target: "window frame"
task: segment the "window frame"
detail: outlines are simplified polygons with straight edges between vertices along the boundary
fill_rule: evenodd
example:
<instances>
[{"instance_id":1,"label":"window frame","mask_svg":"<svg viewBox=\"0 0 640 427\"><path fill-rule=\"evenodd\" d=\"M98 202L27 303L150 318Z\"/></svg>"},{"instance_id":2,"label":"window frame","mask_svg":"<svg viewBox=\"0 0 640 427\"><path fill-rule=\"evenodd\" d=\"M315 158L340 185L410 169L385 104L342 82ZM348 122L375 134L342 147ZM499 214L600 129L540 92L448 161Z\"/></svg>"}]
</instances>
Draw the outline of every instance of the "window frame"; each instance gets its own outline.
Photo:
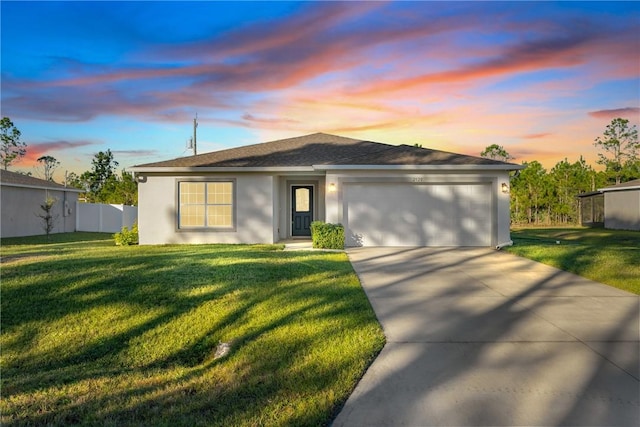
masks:
<instances>
[{"instance_id":1,"label":"window frame","mask_svg":"<svg viewBox=\"0 0 640 427\"><path fill-rule=\"evenodd\" d=\"M175 228L176 232L235 232L237 228L237 180L234 178L216 178L195 177L191 178L177 178L175 181ZM232 187L231 208L232 226L180 226L180 219L181 212L180 189L181 183L201 183L205 184L204 196L205 196L204 208L205 224L207 220L207 206L216 206L216 204L207 204L208 193L207 184L212 183L230 183Z\"/></svg>"}]
</instances>

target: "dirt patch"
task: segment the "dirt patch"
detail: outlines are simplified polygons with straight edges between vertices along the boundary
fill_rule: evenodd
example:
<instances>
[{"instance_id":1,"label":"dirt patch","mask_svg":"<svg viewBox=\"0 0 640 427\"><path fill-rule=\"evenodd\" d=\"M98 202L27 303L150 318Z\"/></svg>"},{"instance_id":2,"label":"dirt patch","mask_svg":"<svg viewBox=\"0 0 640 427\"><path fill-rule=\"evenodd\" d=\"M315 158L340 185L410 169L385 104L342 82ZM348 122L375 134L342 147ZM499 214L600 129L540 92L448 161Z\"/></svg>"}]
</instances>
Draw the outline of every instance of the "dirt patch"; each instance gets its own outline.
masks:
<instances>
[{"instance_id":1,"label":"dirt patch","mask_svg":"<svg viewBox=\"0 0 640 427\"><path fill-rule=\"evenodd\" d=\"M40 253L30 253L10 255L4 255L0 256L0 264L7 264L19 262L32 261L38 259L47 258L52 256L51 254L44 252Z\"/></svg>"}]
</instances>

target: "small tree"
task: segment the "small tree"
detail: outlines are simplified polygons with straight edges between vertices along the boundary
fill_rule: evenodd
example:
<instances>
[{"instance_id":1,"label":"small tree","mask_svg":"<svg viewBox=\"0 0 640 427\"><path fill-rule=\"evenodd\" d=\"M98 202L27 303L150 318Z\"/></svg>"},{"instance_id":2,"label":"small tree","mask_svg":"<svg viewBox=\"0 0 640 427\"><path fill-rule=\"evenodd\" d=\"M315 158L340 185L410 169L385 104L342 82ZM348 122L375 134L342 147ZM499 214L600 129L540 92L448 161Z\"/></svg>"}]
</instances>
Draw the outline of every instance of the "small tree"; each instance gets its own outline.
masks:
<instances>
[{"instance_id":1,"label":"small tree","mask_svg":"<svg viewBox=\"0 0 640 427\"><path fill-rule=\"evenodd\" d=\"M83 190L87 188L88 184L83 181L80 176L73 172L66 174L65 179L65 185L69 187L75 188Z\"/></svg>"},{"instance_id":2,"label":"small tree","mask_svg":"<svg viewBox=\"0 0 640 427\"><path fill-rule=\"evenodd\" d=\"M55 158L51 156L42 156L36 160L40 165L41 171L43 176L45 180L49 181L53 181L53 174L55 170L61 163Z\"/></svg>"},{"instance_id":3,"label":"small tree","mask_svg":"<svg viewBox=\"0 0 640 427\"><path fill-rule=\"evenodd\" d=\"M53 209L57 199L51 197L47 197L44 202L40 207L43 212L36 215L42 219L42 225L48 240L50 234L53 230L55 228L55 224L59 216L53 214Z\"/></svg>"},{"instance_id":4,"label":"small tree","mask_svg":"<svg viewBox=\"0 0 640 427\"><path fill-rule=\"evenodd\" d=\"M508 153L503 146L500 146L496 144L493 144L486 147L485 150L480 153L480 156L486 158L503 161L507 161L516 159Z\"/></svg>"},{"instance_id":5,"label":"small tree","mask_svg":"<svg viewBox=\"0 0 640 427\"><path fill-rule=\"evenodd\" d=\"M132 173L123 170L121 174L121 178L118 180L115 194L116 198L116 203L120 203L128 205L137 205L138 193L138 183L134 178Z\"/></svg>"},{"instance_id":6,"label":"small tree","mask_svg":"<svg viewBox=\"0 0 640 427\"><path fill-rule=\"evenodd\" d=\"M26 145L24 142L20 141L21 133L14 125L12 121L7 117L3 117L0 122L0 130L1 140L0 151L1 161L5 171L11 163L17 159L23 157L26 153Z\"/></svg>"},{"instance_id":7,"label":"small tree","mask_svg":"<svg viewBox=\"0 0 640 427\"><path fill-rule=\"evenodd\" d=\"M106 202L106 196L114 191L117 180L116 169L119 163L114 160L112 152L109 148L105 153L101 151L94 155L92 162L92 167L91 171L86 171L80 176L80 180L87 183L88 191L86 194L88 202Z\"/></svg>"},{"instance_id":8,"label":"small tree","mask_svg":"<svg viewBox=\"0 0 640 427\"><path fill-rule=\"evenodd\" d=\"M598 153L599 159L597 163L605 166L605 170L609 176L615 179L615 184L620 184L626 168L634 167L637 157L637 153L640 148L636 126L629 127L629 120L620 118L616 118L607 126L602 136L595 139L594 145L604 151L604 153Z\"/></svg>"}]
</instances>

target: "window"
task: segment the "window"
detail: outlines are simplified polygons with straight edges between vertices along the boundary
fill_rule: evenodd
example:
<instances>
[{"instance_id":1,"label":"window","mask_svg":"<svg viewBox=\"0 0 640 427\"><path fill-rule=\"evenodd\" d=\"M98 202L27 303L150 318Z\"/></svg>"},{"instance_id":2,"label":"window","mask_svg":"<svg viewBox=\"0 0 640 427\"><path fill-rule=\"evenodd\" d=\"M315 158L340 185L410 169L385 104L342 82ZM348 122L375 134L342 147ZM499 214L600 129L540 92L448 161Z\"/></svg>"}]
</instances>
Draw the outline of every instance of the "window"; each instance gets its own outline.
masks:
<instances>
[{"instance_id":1,"label":"window","mask_svg":"<svg viewBox=\"0 0 640 427\"><path fill-rule=\"evenodd\" d=\"M295 212L310 212L310 192L309 188L295 188Z\"/></svg>"},{"instance_id":2,"label":"window","mask_svg":"<svg viewBox=\"0 0 640 427\"><path fill-rule=\"evenodd\" d=\"M178 187L179 210L178 221L178 228L184 229L193 228L234 228L234 181L197 182L181 181Z\"/></svg>"}]
</instances>

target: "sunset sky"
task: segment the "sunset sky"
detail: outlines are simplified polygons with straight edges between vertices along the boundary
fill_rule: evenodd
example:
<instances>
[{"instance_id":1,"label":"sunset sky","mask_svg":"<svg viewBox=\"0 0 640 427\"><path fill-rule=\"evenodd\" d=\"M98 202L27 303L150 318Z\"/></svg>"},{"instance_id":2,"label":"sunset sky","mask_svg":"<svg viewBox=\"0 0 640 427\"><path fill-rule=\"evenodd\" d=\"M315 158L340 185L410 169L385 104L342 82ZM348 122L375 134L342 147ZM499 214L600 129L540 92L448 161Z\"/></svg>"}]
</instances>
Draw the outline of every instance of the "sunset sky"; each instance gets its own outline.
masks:
<instances>
[{"instance_id":1,"label":"sunset sky","mask_svg":"<svg viewBox=\"0 0 640 427\"><path fill-rule=\"evenodd\" d=\"M564 158L574 162L581 155L594 164L597 151L592 142L614 117L630 118L632 125L640 122L640 2L228 2L1 2L2 116L10 116L28 145L26 158L11 168L32 172L35 159L43 155L55 156L62 164L55 177L60 182L65 170L79 172L90 169L91 158L98 151L111 149L122 167L189 155L185 145L191 135L193 116L198 113L198 153L317 132L323 132L396 144L421 144L425 147L474 155L496 142L517 158L516 163L538 159L547 169Z\"/></svg>"}]
</instances>

